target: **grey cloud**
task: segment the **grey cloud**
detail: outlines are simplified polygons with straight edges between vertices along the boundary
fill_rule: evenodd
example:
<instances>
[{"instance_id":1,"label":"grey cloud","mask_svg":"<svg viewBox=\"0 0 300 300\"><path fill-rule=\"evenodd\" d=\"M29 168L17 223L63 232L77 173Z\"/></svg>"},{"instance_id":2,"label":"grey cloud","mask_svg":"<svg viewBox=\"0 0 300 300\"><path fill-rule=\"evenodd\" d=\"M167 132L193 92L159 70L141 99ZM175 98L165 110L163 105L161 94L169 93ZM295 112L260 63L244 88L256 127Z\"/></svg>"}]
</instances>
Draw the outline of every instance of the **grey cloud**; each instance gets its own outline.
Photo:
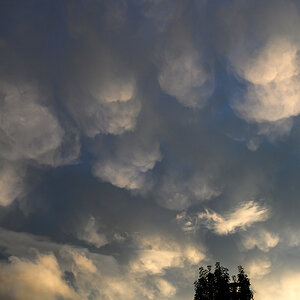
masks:
<instances>
[{"instance_id":1,"label":"grey cloud","mask_svg":"<svg viewBox=\"0 0 300 300\"><path fill-rule=\"evenodd\" d=\"M106 238L104 234L100 233L98 233L96 222L94 217L92 216L91 216L88 221L86 225L78 232L78 238L87 242L92 245L96 246L98 248L108 243Z\"/></svg>"},{"instance_id":2,"label":"grey cloud","mask_svg":"<svg viewBox=\"0 0 300 300\"><path fill-rule=\"evenodd\" d=\"M0 129L0 141L1 145L0 156L2 160L2 182L6 186L2 188L3 194L1 204L6 205L10 204L18 196L24 192L26 188L24 182L26 165L33 163L43 165L56 166L73 163L78 157L80 150L76 133L66 133L55 116L45 104L47 97L35 83L16 83L10 83L7 81L1 81L0 88L1 98ZM66 147L70 148L66 151L61 150ZM73 138L69 138L73 135Z\"/></svg>"},{"instance_id":3,"label":"grey cloud","mask_svg":"<svg viewBox=\"0 0 300 300\"><path fill-rule=\"evenodd\" d=\"M124 149L117 157L107 158L103 160L98 161L94 166L93 171L94 174L99 177L103 180L111 183L116 186L121 188L125 188L131 190L141 189L146 183L149 184L149 182L146 182L147 177L147 173L154 167L157 161L161 160L161 155L159 149L159 145L156 144L147 149L140 148L134 149Z\"/></svg>"},{"instance_id":4,"label":"grey cloud","mask_svg":"<svg viewBox=\"0 0 300 300\"><path fill-rule=\"evenodd\" d=\"M190 206L201 202L209 200L220 195L222 189L215 186L215 185L209 177L209 176L195 174L190 177L186 178L181 178L177 173L177 177L175 174L166 174L162 181L158 191L158 202L165 207L176 210L181 210L186 209Z\"/></svg>"},{"instance_id":5,"label":"grey cloud","mask_svg":"<svg viewBox=\"0 0 300 300\"><path fill-rule=\"evenodd\" d=\"M10 204L18 197L22 196L25 189L23 179L24 181L25 172L24 168L20 164L8 162L4 160L0 160L0 205L5 206Z\"/></svg>"},{"instance_id":6,"label":"grey cloud","mask_svg":"<svg viewBox=\"0 0 300 300\"><path fill-rule=\"evenodd\" d=\"M276 247L280 240L278 234L267 231L268 230L260 229L262 230L257 230L247 233L244 234L242 239L242 243L244 247L248 250L252 249L256 247L260 249L262 251L267 252L271 249L275 247Z\"/></svg>"},{"instance_id":7,"label":"grey cloud","mask_svg":"<svg viewBox=\"0 0 300 300\"><path fill-rule=\"evenodd\" d=\"M62 88L64 91L64 102L68 110L79 127L84 134L92 138L99 134L111 134L118 135L128 131L134 130L139 113L141 109L141 103L140 96L138 92L137 81L136 66L128 64L126 57L122 58L120 51L112 46L108 35L102 36L87 18L75 3L69 5L70 14L68 16L68 20L69 24L68 29L70 34L74 35L74 43L78 44L76 51L72 52L66 64L68 67L65 73L67 84ZM109 18L111 15L110 5L105 5L104 11L106 15L105 22L111 22L114 18ZM125 14L127 4L120 2L116 4L116 11L122 12L125 8ZM93 19L93 13L87 8L86 13L91 15ZM72 70L71 74L68 68Z\"/></svg>"},{"instance_id":8,"label":"grey cloud","mask_svg":"<svg viewBox=\"0 0 300 300\"><path fill-rule=\"evenodd\" d=\"M85 135L90 137L94 137L98 134L121 134L129 130L133 130L136 124L137 117L140 111L141 107L140 101L137 99L135 79L129 74L122 74L122 70L118 70L119 66L114 62L109 62L114 59L111 56L106 62L106 58L102 58L101 63L97 62L100 58L94 57L94 61L90 59L91 69L86 71L90 73L83 78L77 79L79 85L78 87L71 85L68 90L66 101L66 105L71 114Z\"/></svg>"},{"instance_id":9,"label":"grey cloud","mask_svg":"<svg viewBox=\"0 0 300 300\"><path fill-rule=\"evenodd\" d=\"M210 71L206 70L201 57L200 50L195 48L191 39L183 26L177 25L171 32L167 46L162 50L161 61L159 67L158 81L163 91L176 98L178 102L188 107L197 107L201 108L206 102L208 98L212 93L214 84L213 76Z\"/></svg>"},{"instance_id":10,"label":"grey cloud","mask_svg":"<svg viewBox=\"0 0 300 300\"><path fill-rule=\"evenodd\" d=\"M92 99L89 94L83 93L79 99L78 95L70 96L72 101L70 102L69 109L74 118L80 127L87 136L93 137L100 133L105 134L121 134L127 131L135 129L136 119L140 110L140 103L136 100L130 100L127 102L103 102Z\"/></svg>"},{"instance_id":11,"label":"grey cloud","mask_svg":"<svg viewBox=\"0 0 300 300\"><path fill-rule=\"evenodd\" d=\"M100 178L105 182L109 182L115 186L134 191L138 191L143 193L150 190L153 184L152 175L152 171L155 167L157 163L163 159L159 141L158 125L154 124L156 116L153 117L153 113L152 108L145 105L140 114L136 130L113 139L111 145L105 148L105 144L101 143L96 147L95 154L95 160L92 171L94 175Z\"/></svg>"},{"instance_id":12,"label":"grey cloud","mask_svg":"<svg viewBox=\"0 0 300 300\"><path fill-rule=\"evenodd\" d=\"M49 111L46 107L42 106L38 102L40 96L36 87L29 84L13 85L2 81L1 85L2 101L1 120L2 140L6 147L1 151L2 157L10 160L27 159L31 159L51 164L51 153L57 149L62 142L64 132L58 122Z\"/></svg>"},{"instance_id":13,"label":"grey cloud","mask_svg":"<svg viewBox=\"0 0 300 300\"><path fill-rule=\"evenodd\" d=\"M233 270L233 265L243 264L253 277L262 276L252 283L258 299L293 299L292 292L299 298L299 199L299 98L299 4L294 1L184 1L154 0L132 1L45 1L42 5L36 0L7 5L2 1L0 8L1 29L0 36L0 225L1 276L11 274L15 279L0 287L3 297L21 297L19 293L39 298L158 300L191 298L199 264L205 265L220 261ZM50 288L35 274L46 274L57 285L57 289ZM17 294L11 295L7 287L12 287ZM282 290L274 292L277 285Z\"/></svg>"}]
</instances>

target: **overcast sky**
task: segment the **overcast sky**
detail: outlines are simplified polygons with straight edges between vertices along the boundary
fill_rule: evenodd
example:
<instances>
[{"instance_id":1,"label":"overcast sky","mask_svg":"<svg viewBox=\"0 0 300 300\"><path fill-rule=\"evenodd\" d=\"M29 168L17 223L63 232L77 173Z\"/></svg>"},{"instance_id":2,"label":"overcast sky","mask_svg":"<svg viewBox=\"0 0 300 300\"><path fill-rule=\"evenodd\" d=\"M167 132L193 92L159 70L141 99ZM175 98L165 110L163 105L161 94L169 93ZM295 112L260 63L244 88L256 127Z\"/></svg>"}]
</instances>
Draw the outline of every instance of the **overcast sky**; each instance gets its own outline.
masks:
<instances>
[{"instance_id":1,"label":"overcast sky","mask_svg":"<svg viewBox=\"0 0 300 300\"><path fill-rule=\"evenodd\" d=\"M199 268L219 261L234 274L241 263L251 278L256 300L300 300L300 14L300 1L276 0L105 0L0 0L0 298L16 300L188 300L193 298L193 284Z\"/></svg>"}]
</instances>

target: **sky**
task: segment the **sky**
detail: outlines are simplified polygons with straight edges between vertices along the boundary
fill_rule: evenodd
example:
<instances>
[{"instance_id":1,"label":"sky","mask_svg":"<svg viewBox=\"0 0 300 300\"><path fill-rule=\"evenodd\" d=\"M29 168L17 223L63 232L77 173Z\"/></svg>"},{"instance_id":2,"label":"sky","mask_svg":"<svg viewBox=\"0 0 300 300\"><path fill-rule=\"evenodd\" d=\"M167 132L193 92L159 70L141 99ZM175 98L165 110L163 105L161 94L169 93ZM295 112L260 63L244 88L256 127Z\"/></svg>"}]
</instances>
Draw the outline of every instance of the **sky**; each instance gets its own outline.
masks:
<instances>
[{"instance_id":1,"label":"sky","mask_svg":"<svg viewBox=\"0 0 300 300\"><path fill-rule=\"evenodd\" d=\"M250 278L256 300L300 299L300 167L300 2L295 0L188 0L27 0L0 0L0 299L23 300L183 300L192 299L199 267L221 262L234 275L241 264Z\"/></svg>"}]
</instances>

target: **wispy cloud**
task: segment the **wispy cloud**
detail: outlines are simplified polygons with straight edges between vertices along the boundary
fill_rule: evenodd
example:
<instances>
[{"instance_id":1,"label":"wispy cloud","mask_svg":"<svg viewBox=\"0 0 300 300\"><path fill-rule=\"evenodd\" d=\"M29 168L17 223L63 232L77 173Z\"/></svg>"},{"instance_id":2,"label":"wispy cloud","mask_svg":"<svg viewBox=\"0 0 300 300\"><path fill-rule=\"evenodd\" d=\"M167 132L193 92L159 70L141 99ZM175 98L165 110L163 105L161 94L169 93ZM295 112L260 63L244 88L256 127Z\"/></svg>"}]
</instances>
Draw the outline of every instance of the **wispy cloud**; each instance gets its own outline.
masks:
<instances>
[{"instance_id":1,"label":"wispy cloud","mask_svg":"<svg viewBox=\"0 0 300 300\"><path fill-rule=\"evenodd\" d=\"M265 221L269 218L270 214L268 209L264 207L259 205L253 201L251 201L246 203L242 203L239 207L235 208L232 212L225 214L223 216L211 210L205 210L205 212L198 214L198 219L203 222L203 224L216 233L221 235L225 235L235 233L238 229L244 230L248 227L252 225L253 223Z\"/></svg>"}]
</instances>

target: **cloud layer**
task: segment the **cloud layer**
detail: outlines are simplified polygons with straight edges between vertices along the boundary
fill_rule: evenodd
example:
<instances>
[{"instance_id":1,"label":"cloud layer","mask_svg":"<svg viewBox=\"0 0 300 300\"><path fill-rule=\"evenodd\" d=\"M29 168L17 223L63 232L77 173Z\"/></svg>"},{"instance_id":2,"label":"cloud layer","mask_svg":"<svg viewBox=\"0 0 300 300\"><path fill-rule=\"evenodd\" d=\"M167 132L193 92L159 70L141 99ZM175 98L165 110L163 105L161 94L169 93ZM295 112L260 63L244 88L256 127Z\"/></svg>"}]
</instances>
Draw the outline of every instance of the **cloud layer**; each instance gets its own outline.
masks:
<instances>
[{"instance_id":1,"label":"cloud layer","mask_svg":"<svg viewBox=\"0 0 300 300\"><path fill-rule=\"evenodd\" d=\"M300 7L297 1L266 0L242 1L123 0L109 1L43 1L32 0L11 4L4 0L0 5L0 296L9 299L167 300L191 299L199 265L211 265L217 260L234 271L235 266L242 264L251 278L257 299L299 299L300 293L296 283L299 276L299 151L300 89L299 41Z\"/></svg>"}]
</instances>

